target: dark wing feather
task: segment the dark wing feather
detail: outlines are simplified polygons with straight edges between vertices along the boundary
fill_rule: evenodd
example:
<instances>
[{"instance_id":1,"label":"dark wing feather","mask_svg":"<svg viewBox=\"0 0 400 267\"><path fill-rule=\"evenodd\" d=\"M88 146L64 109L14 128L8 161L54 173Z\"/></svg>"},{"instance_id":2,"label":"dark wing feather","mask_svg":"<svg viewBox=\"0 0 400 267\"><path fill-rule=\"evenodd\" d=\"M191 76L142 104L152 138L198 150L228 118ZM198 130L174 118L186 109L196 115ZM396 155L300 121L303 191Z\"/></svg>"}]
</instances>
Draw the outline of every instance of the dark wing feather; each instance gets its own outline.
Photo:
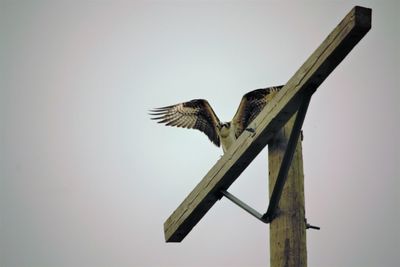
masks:
<instances>
[{"instance_id":1,"label":"dark wing feather","mask_svg":"<svg viewBox=\"0 0 400 267\"><path fill-rule=\"evenodd\" d=\"M153 109L149 115L156 116L151 119L158 120L159 123L164 123L168 126L173 126L187 128L197 129L201 131L207 135L211 142L213 142L216 146L220 147L220 141L219 137L217 133L217 126L221 123L213 110L207 101L203 99L195 99L195 100L165 107Z\"/></svg>"},{"instance_id":2,"label":"dark wing feather","mask_svg":"<svg viewBox=\"0 0 400 267\"><path fill-rule=\"evenodd\" d=\"M237 111L232 121L235 126L235 134L238 138L244 130L245 130L258 114L259 114L269 101L283 86L277 86L273 87L258 89L254 90L245 94L242 99L239 106Z\"/></svg>"}]
</instances>

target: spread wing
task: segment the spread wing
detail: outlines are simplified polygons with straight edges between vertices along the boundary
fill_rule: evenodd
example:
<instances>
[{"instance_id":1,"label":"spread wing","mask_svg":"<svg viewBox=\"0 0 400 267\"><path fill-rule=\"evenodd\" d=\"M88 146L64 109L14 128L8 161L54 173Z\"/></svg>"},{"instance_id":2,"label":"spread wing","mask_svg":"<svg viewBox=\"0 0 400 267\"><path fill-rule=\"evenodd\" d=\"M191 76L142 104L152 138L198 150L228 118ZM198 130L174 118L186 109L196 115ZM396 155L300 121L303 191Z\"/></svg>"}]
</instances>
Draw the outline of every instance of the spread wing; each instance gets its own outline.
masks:
<instances>
[{"instance_id":1,"label":"spread wing","mask_svg":"<svg viewBox=\"0 0 400 267\"><path fill-rule=\"evenodd\" d=\"M261 111L270 100L283 86L270 87L269 88L257 89L247 93L243 96L237 111L232 121L235 127L235 134L238 139L241 134Z\"/></svg>"},{"instance_id":2,"label":"spread wing","mask_svg":"<svg viewBox=\"0 0 400 267\"><path fill-rule=\"evenodd\" d=\"M220 139L217 133L217 127L220 123L220 121L207 101L203 99L195 99L195 100L165 107L153 109L149 115L156 116L151 119L158 120L158 123L164 123L168 126L173 126L187 128L197 129L201 131L207 135L211 142L213 142L216 146L220 147Z\"/></svg>"}]
</instances>

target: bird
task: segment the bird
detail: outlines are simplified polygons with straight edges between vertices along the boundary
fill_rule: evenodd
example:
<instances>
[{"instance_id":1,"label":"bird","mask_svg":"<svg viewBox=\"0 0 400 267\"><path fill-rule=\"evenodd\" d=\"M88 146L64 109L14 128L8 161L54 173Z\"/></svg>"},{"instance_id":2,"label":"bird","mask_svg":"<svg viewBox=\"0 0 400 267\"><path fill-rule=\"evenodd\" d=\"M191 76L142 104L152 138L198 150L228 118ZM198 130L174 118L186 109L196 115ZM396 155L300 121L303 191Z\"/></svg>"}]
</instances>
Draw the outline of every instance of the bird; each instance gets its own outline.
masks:
<instances>
[{"instance_id":1,"label":"bird","mask_svg":"<svg viewBox=\"0 0 400 267\"><path fill-rule=\"evenodd\" d=\"M151 109L149 115L153 117L151 119L168 126L172 126L199 130L205 134L213 144L220 148L221 144L224 154L246 129L247 130L254 133L254 129L248 128L249 125L274 96L279 92L283 85L265 88L256 89L245 94L242 98L238 108L233 118L230 122L221 122L215 113L208 101L204 99L195 99L173 105Z\"/></svg>"}]
</instances>

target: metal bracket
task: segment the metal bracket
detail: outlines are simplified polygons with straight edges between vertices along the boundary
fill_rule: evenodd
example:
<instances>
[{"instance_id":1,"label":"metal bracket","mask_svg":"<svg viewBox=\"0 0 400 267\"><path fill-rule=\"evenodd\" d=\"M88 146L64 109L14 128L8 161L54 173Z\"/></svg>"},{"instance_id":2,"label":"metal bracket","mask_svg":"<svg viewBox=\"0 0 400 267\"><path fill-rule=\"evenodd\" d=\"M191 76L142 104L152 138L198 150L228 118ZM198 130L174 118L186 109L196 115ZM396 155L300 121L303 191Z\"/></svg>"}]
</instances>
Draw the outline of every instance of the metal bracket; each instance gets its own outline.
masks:
<instances>
[{"instance_id":1,"label":"metal bracket","mask_svg":"<svg viewBox=\"0 0 400 267\"><path fill-rule=\"evenodd\" d=\"M309 229L320 230L320 227L311 225L312 224L307 223L307 219L305 218L306 229Z\"/></svg>"},{"instance_id":2,"label":"metal bracket","mask_svg":"<svg viewBox=\"0 0 400 267\"><path fill-rule=\"evenodd\" d=\"M259 220L264 223L269 223L273 220L268 220L260 213L239 199L227 191L225 190L221 190L222 195L224 196L240 207L247 212ZM315 226L308 223L306 218L304 219L306 228L307 229L321 230L319 226ZM279 212L279 207L275 212L276 216Z\"/></svg>"}]
</instances>

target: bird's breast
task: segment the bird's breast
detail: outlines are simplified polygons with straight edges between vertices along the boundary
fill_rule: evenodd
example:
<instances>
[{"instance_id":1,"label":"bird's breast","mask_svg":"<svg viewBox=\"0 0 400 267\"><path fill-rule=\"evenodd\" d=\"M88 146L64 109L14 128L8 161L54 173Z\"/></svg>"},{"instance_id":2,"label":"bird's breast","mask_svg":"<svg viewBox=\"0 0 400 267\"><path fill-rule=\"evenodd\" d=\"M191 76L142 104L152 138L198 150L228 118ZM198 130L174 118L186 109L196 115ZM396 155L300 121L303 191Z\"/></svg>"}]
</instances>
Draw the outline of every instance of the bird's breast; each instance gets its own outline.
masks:
<instances>
[{"instance_id":1,"label":"bird's breast","mask_svg":"<svg viewBox=\"0 0 400 267\"><path fill-rule=\"evenodd\" d=\"M221 142L224 153L226 152L235 141L236 140L235 133L233 127L232 127L228 129L227 128L221 129L220 138L221 136Z\"/></svg>"}]
</instances>

